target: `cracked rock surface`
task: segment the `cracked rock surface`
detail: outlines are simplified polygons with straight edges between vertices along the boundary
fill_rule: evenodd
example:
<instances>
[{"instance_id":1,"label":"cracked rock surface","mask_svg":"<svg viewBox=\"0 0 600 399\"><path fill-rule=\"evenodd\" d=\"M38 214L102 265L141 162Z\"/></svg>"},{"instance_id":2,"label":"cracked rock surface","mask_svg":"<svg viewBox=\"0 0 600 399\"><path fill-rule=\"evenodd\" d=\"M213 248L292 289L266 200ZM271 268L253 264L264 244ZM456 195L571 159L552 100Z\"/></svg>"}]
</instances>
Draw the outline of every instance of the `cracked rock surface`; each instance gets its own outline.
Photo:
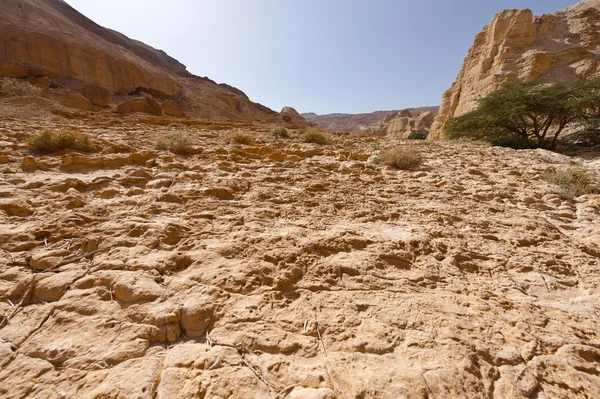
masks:
<instances>
[{"instance_id":1,"label":"cracked rock surface","mask_svg":"<svg viewBox=\"0 0 600 399\"><path fill-rule=\"evenodd\" d=\"M517 151L462 142L411 143L382 138L333 136L330 145L304 144L295 133L290 140L272 138L265 125L162 124L131 118L118 123L101 115L70 119L40 116L31 120L0 117L0 341L0 397L5 398L467 398L600 398L600 195L589 195L563 201L541 177L547 171L577 165L598 174L600 164L537 150ZM89 135L102 151L92 154L65 152L44 156L29 153L25 142L36 131L71 127ZM416 171L396 171L368 160L380 150L398 145L411 146L425 157L424 165ZM154 149L155 136L176 131L191 136L196 154L185 157ZM232 144L226 129L249 131L257 139L254 145Z\"/></svg>"}]
</instances>

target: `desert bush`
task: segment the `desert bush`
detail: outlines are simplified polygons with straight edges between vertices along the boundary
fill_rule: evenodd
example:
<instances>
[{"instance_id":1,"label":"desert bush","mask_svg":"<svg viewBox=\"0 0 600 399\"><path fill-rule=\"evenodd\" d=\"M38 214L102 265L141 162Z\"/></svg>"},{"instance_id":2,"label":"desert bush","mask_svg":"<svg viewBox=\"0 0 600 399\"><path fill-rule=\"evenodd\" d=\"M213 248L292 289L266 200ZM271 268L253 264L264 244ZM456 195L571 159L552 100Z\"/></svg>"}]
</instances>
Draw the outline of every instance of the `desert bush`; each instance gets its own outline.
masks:
<instances>
[{"instance_id":1,"label":"desert bush","mask_svg":"<svg viewBox=\"0 0 600 399\"><path fill-rule=\"evenodd\" d=\"M33 152L47 153L51 153L66 149L72 149L84 152L93 152L97 149L92 143L89 136L73 131L62 130L57 132L47 130L43 130L32 137L29 141L29 147Z\"/></svg>"},{"instance_id":2,"label":"desert bush","mask_svg":"<svg viewBox=\"0 0 600 399\"><path fill-rule=\"evenodd\" d=\"M587 194L600 193L600 181L594 179L590 173L586 170L581 168L571 168L564 170L555 170L544 175L543 178L548 182L557 186L558 188L554 193L565 199L571 199L575 197Z\"/></svg>"},{"instance_id":3,"label":"desert bush","mask_svg":"<svg viewBox=\"0 0 600 399\"><path fill-rule=\"evenodd\" d=\"M271 128L271 133L274 137L284 139L286 139L290 137L290 135L288 131L285 127L281 126L279 126L272 129Z\"/></svg>"},{"instance_id":4,"label":"desert bush","mask_svg":"<svg viewBox=\"0 0 600 399\"><path fill-rule=\"evenodd\" d=\"M9 97L14 96L36 96L41 94L41 88L33 85L26 81L17 79L13 79L4 77L4 78L0 80L0 96L5 96Z\"/></svg>"},{"instance_id":5,"label":"desert bush","mask_svg":"<svg viewBox=\"0 0 600 399\"><path fill-rule=\"evenodd\" d=\"M233 142L238 144L245 145L252 145L256 143L255 138L251 135L250 134L237 132L237 133L232 134L231 138Z\"/></svg>"},{"instance_id":6,"label":"desert bush","mask_svg":"<svg viewBox=\"0 0 600 399\"><path fill-rule=\"evenodd\" d=\"M517 81L504 83L497 91L490 93L478 100L477 109L450 120L445 130L449 138L469 137L475 139L498 143L498 137L502 137L497 145L507 144L516 148L531 148L529 141L533 141L540 148L554 150L559 136L568 128L577 123L600 119L600 80L594 79L589 81L565 83L550 85L541 84L536 81ZM506 140L507 137L516 137L522 139L518 141Z\"/></svg>"},{"instance_id":7,"label":"desert bush","mask_svg":"<svg viewBox=\"0 0 600 399\"><path fill-rule=\"evenodd\" d=\"M193 153L192 141L188 135L181 133L177 132L175 133L170 133L163 135L159 136L156 140L155 148L158 150L167 150L173 153L181 155L188 155Z\"/></svg>"},{"instance_id":8,"label":"desert bush","mask_svg":"<svg viewBox=\"0 0 600 399\"><path fill-rule=\"evenodd\" d=\"M398 146L397 148L392 149L385 152L382 157L383 163L388 166L401 170L409 170L414 169L420 166L423 162L423 158L420 153L413 150L407 150Z\"/></svg>"},{"instance_id":9,"label":"desert bush","mask_svg":"<svg viewBox=\"0 0 600 399\"><path fill-rule=\"evenodd\" d=\"M324 145L329 143L329 137L318 129L313 127L308 129L303 136L303 141L306 143L311 143L315 144Z\"/></svg>"},{"instance_id":10,"label":"desert bush","mask_svg":"<svg viewBox=\"0 0 600 399\"><path fill-rule=\"evenodd\" d=\"M414 131L410 133L407 138L409 140L426 140L428 136L428 133L424 131Z\"/></svg>"}]
</instances>

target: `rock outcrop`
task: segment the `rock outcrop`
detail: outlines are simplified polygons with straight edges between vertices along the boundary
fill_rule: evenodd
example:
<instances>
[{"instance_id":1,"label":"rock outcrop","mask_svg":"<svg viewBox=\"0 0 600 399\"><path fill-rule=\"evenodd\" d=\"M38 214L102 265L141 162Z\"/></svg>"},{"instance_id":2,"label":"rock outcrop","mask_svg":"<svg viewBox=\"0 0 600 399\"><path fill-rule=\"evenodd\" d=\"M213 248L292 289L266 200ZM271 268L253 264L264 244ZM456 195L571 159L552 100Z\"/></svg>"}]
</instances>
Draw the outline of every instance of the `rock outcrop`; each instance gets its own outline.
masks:
<instances>
[{"instance_id":1,"label":"rock outcrop","mask_svg":"<svg viewBox=\"0 0 600 399\"><path fill-rule=\"evenodd\" d=\"M600 0L584 0L562 11L552 14L534 17L530 10L506 10L496 15L490 24L477 35L473 46L468 53L457 79L443 97L439 115L434 122L430 136L434 139L443 138L445 125L450 118L461 115L475 108L477 98L495 90L505 81L516 79L539 79L543 82L557 82L597 76L600 72L600 34L597 27L600 22Z\"/></svg>"},{"instance_id":2,"label":"rock outcrop","mask_svg":"<svg viewBox=\"0 0 600 399\"><path fill-rule=\"evenodd\" d=\"M272 123L279 123L283 124L296 126L303 127L309 126L309 122L302 116L292 107L284 107L279 113L268 118L265 122Z\"/></svg>"},{"instance_id":3,"label":"rock outcrop","mask_svg":"<svg viewBox=\"0 0 600 399\"><path fill-rule=\"evenodd\" d=\"M112 95L135 95L146 92L161 100L187 100L186 112L202 118L241 120L264 119L277 112L253 102L240 90L227 85L218 85L209 79L191 75L183 65L163 52L111 30L103 28L79 13L62 0L1 0L0 5L0 75L16 78L51 78L53 85L74 91L88 98L94 106L109 106Z\"/></svg>"},{"instance_id":4,"label":"rock outcrop","mask_svg":"<svg viewBox=\"0 0 600 399\"><path fill-rule=\"evenodd\" d=\"M391 116L393 117L398 114L399 110L393 110L391 111L376 111L371 113L357 114L345 114L339 113L320 115L313 113L305 113L301 115L308 121L317 125L323 129L334 132L363 133L373 125L378 123ZM410 108L409 111L419 113L425 112L429 111L437 115L439 107L435 106L429 106L431 107Z\"/></svg>"},{"instance_id":5,"label":"rock outcrop","mask_svg":"<svg viewBox=\"0 0 600 399\"><path fill-rule=\"evenodd\" d=\"M137 97L122 103L117 106L117 111L119 114L144 113L159 116L163 114L162 108L160 104L153 98L149 96L140 96L142 97Z\"/></svg>"},{"instance_id":6,"label":"rock outcrop","mask_svg":"<svg viewBox=\"0 0 600 399\"><path fill-rule=\"evenodd\" d=\"M365 132L366 134L385 135L391 136L402 139L406 139L411 133L416 132L427 134L429 134L436 113L429 111L420 112L416 111L407 110L399 111L396 115L391 115L380 121L368 127Z\"/></svg>"}]
</instances>

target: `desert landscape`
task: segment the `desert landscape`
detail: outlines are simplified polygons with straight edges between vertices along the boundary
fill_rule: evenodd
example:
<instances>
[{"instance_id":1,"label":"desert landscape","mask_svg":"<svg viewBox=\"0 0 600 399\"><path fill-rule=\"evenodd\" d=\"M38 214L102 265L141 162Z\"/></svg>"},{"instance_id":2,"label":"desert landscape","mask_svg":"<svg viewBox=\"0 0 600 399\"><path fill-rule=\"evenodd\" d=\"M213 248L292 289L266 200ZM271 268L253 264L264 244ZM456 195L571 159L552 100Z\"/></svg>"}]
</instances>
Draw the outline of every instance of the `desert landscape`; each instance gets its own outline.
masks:
<instances>
[{"instance_id":1,"label":"desert landscape","mask_svg":"<svg viewBox=\"0 0 600 399\"><path fill-rule=\"evenodd\" d=\"M600 398L600 193L600 148L591 133L584 144L566 139L570 154L538 149L515 150L472 140L447 140L443 129L450 119L473 110L475 93L485 94L499 88L498 76L564 80L598 77L600 1L584 1L555 14L536 17L529 11L504 10L478 35L456 82L443 97L438 116L437 107L332 118L349 129L320 130L289 106L277 112L250 100L241 90L193 75L164 53L93 23L60 0L4 0L0 5L0 72L3 79L0 111L0 397L125 399L226 398L424 398ZM585 188L562 185L562 172L591 180ZM362 134L347 132L359 124Z\"/></svg>"}]
</instances>

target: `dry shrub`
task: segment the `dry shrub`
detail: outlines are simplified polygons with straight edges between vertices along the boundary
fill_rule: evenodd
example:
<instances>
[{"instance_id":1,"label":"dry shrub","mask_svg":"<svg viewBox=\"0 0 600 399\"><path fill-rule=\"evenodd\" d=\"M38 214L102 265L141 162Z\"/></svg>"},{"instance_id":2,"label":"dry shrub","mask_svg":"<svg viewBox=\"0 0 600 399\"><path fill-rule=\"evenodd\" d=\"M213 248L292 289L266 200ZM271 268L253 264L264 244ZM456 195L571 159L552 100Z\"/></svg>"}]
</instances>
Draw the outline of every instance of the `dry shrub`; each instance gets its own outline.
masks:
<instances>
[{"instance_id":1,"label":"dry shrub","mask_svg":"<svg viewBox=\"0 0 600 399\"><path fill-rule=\"evenodd\" d=\"M41 94L41 88L31 84L27 81L16 79L6 78L6 77L0 80L0 96L12 97L13 96L37 96Z\"/></svg>"},{"instance_id":2,"label":"dry shrub","mask_svg":"<svg viewBox=\"0 0 600 399\"><path fill-rule=\"evenodd\" d=\"M272 129L271 128L271 133L274 137L284 139L286 139L290 137L290 135L288 131L285 127L281 126L279 126Z\"/></svg>"},{"instance_id":3,"label":"dry shrub","mask_svg":"<svg viewBox=\"0 0 600 399\"><path fill-rule=\"evenodd\" d=\"M589 173L587 170L580 168L570 168L566 170L553 171L544 175L543 177L545 181L558 186L557 190L552 192L564 199L572 199L572 198L587 194L600 193L600 181L596 181Z\"/></svg>"},{"instance_id":4,"label":"dry shrub","mask_svg":"<svg viewBox=\"0 0 600 399\"><path fill-rule=\"evenodd\" d=\"M192 146L192 141L188 135L176 132L178 133L169 133L158 137L156 141L155 148L158 150L167 150L173 153L181 155L187 155L195 153Z\"/></svg>"},{"instance_id":5,"label":"dry shrub","mask_svg":"<svg viewBox=\"0 0 600 399\"><path fill-rule=\"evenodd\" d=\"M306 143L311 143L315 144L324 145L329 143L329 137L318 129L313 127L308 129L303 136L303 141Z\"/></svg>"},{"instance_id":6,"label":"dry shrub","mask_svg":"<svg viewBox=\"0 0 600 399\"><path fill-rule=\"evenodd\" d=\"M48 130L44 130L32 137L29 141L29 147L32 151L42 153L51 153L66 149L72 149L83 152L92 152L96 151L96 147L92 143L88 135L72 131L62 130L57 132Z\"/></svg>"},{"instance_id":7,"label":"dry shrub","mask_svg":"<svg viewBox=\"0 0 600 399\"><path fill-rule=\"evenodd\" d=\"M231 138L233 142L242 145L251 145L255 144L256 140L255 139L252 135L244 133L240 133L238 132L232 134Z\"/></svg>"},{"instance_id":8,"label":"dry shrub","mask_svg":"<svg viewBox=\"0 0 600 399\"><path fill-rule=\"evenodd\" d=\"M423 158L420 153L413 150L408 150L398 147L393 149L389 150L384 153L382 158L385 165L401 170L411 170L421 166L423 162Z\"/></svg>"}]
</instances>

